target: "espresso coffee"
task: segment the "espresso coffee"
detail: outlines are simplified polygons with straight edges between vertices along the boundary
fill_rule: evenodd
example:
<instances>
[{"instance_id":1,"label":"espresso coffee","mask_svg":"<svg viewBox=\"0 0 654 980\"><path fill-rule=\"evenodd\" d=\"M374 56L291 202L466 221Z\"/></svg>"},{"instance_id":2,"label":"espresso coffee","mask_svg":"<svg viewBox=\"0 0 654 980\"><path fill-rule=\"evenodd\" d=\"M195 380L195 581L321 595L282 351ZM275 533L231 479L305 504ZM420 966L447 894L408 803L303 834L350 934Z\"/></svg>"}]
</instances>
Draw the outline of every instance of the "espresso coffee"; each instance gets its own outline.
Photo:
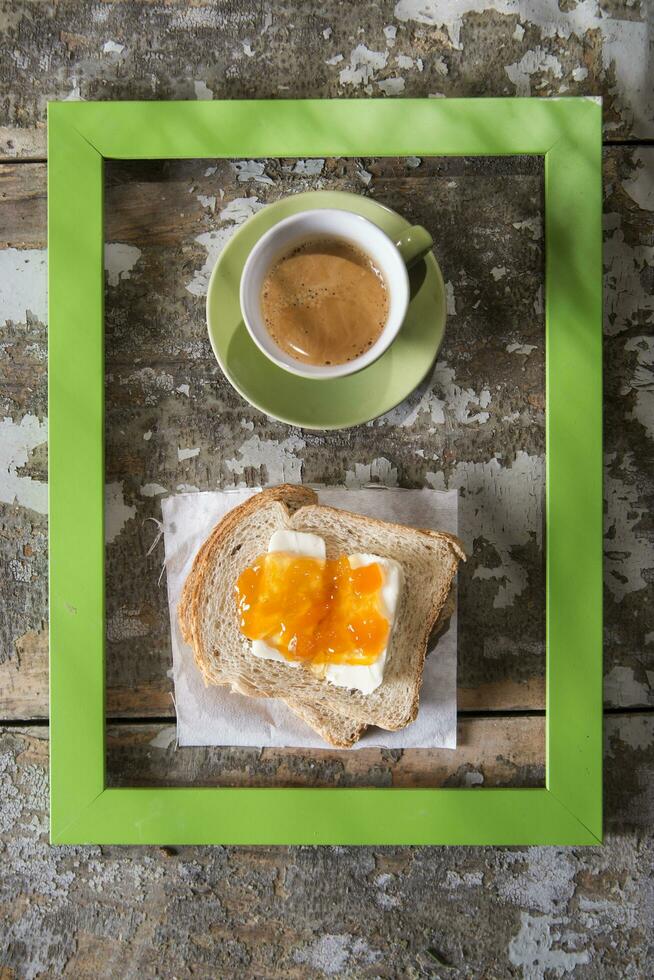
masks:
<instances>
[{"instance_id":1,"label":"espresso coffee","mask_svg":"<svg viewBox=\"0 0 654 980\"><path fill-rule=\"evenodd\" d=\"M307 240L278 259L266 276L262 287L261 306L264 322L271 337L285 353L302 362L319 366L343 364L364 354L380 337L387 320L389 303L384 279L368 255L347 241L335 238L316 238Z\"/></svg>"}]
</instances>

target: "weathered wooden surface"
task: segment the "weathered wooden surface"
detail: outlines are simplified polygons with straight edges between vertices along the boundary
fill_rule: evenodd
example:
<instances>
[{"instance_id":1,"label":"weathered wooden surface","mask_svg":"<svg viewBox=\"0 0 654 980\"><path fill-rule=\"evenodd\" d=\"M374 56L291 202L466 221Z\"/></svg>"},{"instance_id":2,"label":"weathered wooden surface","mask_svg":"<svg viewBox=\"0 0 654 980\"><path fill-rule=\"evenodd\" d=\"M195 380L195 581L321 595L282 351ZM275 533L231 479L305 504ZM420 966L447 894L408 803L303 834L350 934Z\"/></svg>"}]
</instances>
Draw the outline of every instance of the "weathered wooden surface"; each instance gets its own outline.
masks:
<instances>
[{"instance_id":1,"label":"weathered wooden surface","mask_svg":"<svg viewBox=\"0 0 654 980\"><path fill-rule=\"evenodd\" d=\"M108 716L107 767L113 783L470 785L540 785L543 774L543 702L541 508L543 444L541 175L528 161L326 161L321 164L279 161L248 163L116 165L108 168L107 263L108 541ZM613 712L606 717L606 843L603 849L61 848L47 846L47 727L0 729L0 977L151 977L524 977L645 977L654 974L651 940L654 731L653 476L654 147L605 148L605 619L605 702ZM0 4L0 207L0 721L47 718L47 423L45 251L45 164L10 162L44 157L46 99L567 94L604 95L606 139L654 136L646 4L621 0L413 2L295 4L103 2L3 0ZM283 478L458 487L471 559L461 580L460 707L486 716L461 716L456 753L320 752L172 749L169 685L165 593L157 586L162 546L146 559L163 489L254 483ZM432 227L451 295L448 337L435 375L400 409L370 426L323 437L271 423L240 400L220 376L206 340L202 310L207 275L222 244L254 207L285 193L319 185L371 194Z\"/></svg>"},{"instance_id":2,"label":"weathered wooden surface","mask_svg":"<svg viewBox=\"0 0 654 980\"><path fill-rule=\"evenodd\" d=\"M164 589L158 583L163 547L144 557L156 528L145 519L160 517L160 497L174 489L274 483L284 479L353 486L369 482L405 486L456 486L462 488L461 531L472 555L460 577L459 679L462 689L500 691L505 677L522 686L523 701L538 692L544 671L544 596L540 534L543 488L543 331L540 293L542 280L540 160L529 159L484 161L316 161L314 177L294 173L295 161L271 161L257 180L238 181L245 171L229 161L107 166L107 236L111 252L121 248L129 263L129 276L108 287L106 299L106 473L115 501L134 510L107 551L108 682L111 686L160 684L170 657L168 614ZM367 176L366 193L423 223L436 237L450 296L451 322L433 377L397 409L374 423L335 433L301 432L269 419L246 405L221 375L208 343L204 318L205 248L211 263L224 241L253 210L290 193L317 186L360 191L362 170ZM512 343L529 345L530 355L507 352ZM474 229L472 249L460 226ZM133 179L140 207L135 212L131 190Z\"/></svg>"},{"instance_id":3,"label":"weathered wooden surface","mask_svg":"<svg viewBox=\"0 0 654 980\"><path fill-rule=\"evenodd\" d=\"M387 162L326 163L317 175L294 174L295 163L273 161L265 166L273 185L241 179L232 165L168 164L112 167L109 174L107 328L108 389L109 641L109 715L163 716L172 713L166 671L170 656L164 592L157 582L163 549L145 558L156 528L144 518L159 515L159 492L188 484L199 488L300 476L315 481L374 480L408 486L448 483L462 489L462 528L473 555L462 577L460 704L463 709L543 707L542 586L538 541L543 464L542 318L539 304L540 250L537 223L515 230L513 223L532 222L539 200L533 173L503 177L478 164L428 160L413 168ZM431 223L454 299L446 343L434 377L401 410L372 425L324 436L288 430L250 409L222 379L206 341L202 295L214 255L245 214L274 195L314 186L361 189L408 212ZM652 212L644 209L653 149L611 149L605 154L606 242L606 696L609 706L651 705L652 564L651 327ZM8 472L4 497L32 505L28 512L5 504L2 545L10 584L3 594L0 709L6 718L37 718L46 714L45 518L34 511L45 506L45 333L39 317L44 318L44 165L29 164L0 167L3 225L1 258L13 272L10 308L15 317L3 328L2 396ZM179 460L179 451L198 449L198 455ZM510 179L522 189L511 202ZM472 237L474 262L463 254ZM372 174L367 186L357 174Z\"/></svg>"},{"instance_id":4,"label":"weathered wooden surface","mask_svg":"<svg viewBox=\"0 0 654 980\"><path fill-rule=\"evenodd\" d=\"M654 136L654 105L646 3L629 0L463 0L446 3L435 0L381 0L377 3L251 3L235 0L215 4L208 0L153 2L108 2L3 0L0 11L0 151L7 158L45 156L45 116L47 99L161 99L425 96L602 95L606 105L605 133L610 138Z\"/></svg>"},{"instance_id":5,"label":"weathered wooden surface","mask_svg":"<svg viewBox=\"0 0 654 980\"><path fill-rule=\"evenodd\" d=\"M175 725L149 724L109 726L107 744L107 782L114 786L157 785L182 785L387 786L544 786L544 758L545 718L541 715L529 717L462 718L458 727L457 750L406 750L364 749L352 751L312 751L308 767L306 749L175 749Z\"/></svg>"},{"instance_id":6,"label":"weathered wooden surface","mask_svg":"<svg viewBox=\"0 0 654 980\"><path fill-rule=\"evenodd\" d=\"M40 727L0 731L0 843L2 858L0 961L8 978L67 975L76 978L223 977L314 979L327 976L359 978L546 978L570 976L584 980L619 977L646 978L654 971L651 923L653 852L651 836L654 726L651 713L606 719L607 841L603 848L194 848L49 847L47 840L47 730Z\"/></svg>"}]
</instances>

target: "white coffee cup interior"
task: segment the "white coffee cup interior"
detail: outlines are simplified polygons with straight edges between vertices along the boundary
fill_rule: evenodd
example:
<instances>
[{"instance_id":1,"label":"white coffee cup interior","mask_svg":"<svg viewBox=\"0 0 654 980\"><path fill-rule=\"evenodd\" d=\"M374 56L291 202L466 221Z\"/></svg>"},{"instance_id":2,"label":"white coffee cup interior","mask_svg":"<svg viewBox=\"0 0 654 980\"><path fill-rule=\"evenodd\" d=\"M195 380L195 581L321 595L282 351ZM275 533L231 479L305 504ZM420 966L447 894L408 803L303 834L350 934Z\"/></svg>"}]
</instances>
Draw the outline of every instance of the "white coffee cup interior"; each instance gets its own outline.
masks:
<instances>
[{"instance_id":1,"label":"white coffee cup interior","mask_svg":"<svg viewBox=\"0 0 654 980\"><path fill-rule=\"evenodd\" d=\"M372 222L360 215L337 209L315 209L298 213L280 221L263 235L252 249L243 269L240 286L240 305L245 324L254 342L269 359L286 370L301 376L318 379L336 378L354 373L371 364L381 356L397 336L407 311L409 299L409 285L407 269L398 249L389 236ZM327 365L312 365L293 358L276 344L266 329L261 308L261 296L264 280L271 267L287 252L303 242L317 237L339 238L350 242L367 255L383 277L388 296L388 312L385 325L378 339L364 354L343 364Z\"/></svg>"}]
</instances>

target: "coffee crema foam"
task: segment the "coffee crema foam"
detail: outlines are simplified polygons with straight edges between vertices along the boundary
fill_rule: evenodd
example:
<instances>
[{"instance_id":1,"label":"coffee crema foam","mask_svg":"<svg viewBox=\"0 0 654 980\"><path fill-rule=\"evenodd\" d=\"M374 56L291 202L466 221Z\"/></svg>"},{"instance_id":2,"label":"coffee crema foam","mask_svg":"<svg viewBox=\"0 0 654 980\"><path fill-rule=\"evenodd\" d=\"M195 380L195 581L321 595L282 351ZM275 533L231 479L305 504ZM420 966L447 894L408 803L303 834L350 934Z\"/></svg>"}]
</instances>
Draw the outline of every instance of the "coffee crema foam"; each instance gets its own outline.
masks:
<instances>
[{"instance_id":1,"label":"coffee crema foam","mask_svg":"<svg viewBox=\"0 0 654 980\"><path fill-rule=\"evenodd\" d=\"M379 339L387 320L389 303L384 279L367 254L346 240L330 237L311 238L290 250L275 262L264 279L261 296L261 308L265 326L275 343L287 354L299 361L318 366L339 365L360 357Z\"/></svg>"}]
</instances>

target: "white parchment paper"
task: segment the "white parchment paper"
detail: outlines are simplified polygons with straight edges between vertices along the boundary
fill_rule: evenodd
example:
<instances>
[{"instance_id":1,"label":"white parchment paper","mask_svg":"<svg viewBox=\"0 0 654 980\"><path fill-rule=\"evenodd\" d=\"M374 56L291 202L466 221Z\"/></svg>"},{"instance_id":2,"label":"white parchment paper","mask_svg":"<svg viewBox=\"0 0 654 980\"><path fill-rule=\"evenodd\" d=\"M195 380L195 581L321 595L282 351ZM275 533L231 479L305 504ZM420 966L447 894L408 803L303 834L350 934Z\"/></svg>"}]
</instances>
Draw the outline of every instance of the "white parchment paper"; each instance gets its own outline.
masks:
<instances>
[{"instance_id":1,"label":"white parchment paper","mask_svg":"<svg viewBox=\"0 0 654 980\"><path fill-rule=\"evenodd\" d=\"M183 746L231 746L327 748L326 744L280 700L247 698L222 687L206 686L194 663L192 651L183 641L178 624L176 610L183 585L198 549L219 518L259 490L246 489L233 491L199 492L169 496L162 501L166 569L171 630L178 745ZM457 615L454 611L448 627L426 659L418 718L405 729L393 733L371 728L357 744L356 748L378 746L392 748L429 747L456 748ZM409 525L457 533L458 499L456 491L442 492L431 490L318 488L320 502L366 515Z\"/></svg>"}]
</instances>

